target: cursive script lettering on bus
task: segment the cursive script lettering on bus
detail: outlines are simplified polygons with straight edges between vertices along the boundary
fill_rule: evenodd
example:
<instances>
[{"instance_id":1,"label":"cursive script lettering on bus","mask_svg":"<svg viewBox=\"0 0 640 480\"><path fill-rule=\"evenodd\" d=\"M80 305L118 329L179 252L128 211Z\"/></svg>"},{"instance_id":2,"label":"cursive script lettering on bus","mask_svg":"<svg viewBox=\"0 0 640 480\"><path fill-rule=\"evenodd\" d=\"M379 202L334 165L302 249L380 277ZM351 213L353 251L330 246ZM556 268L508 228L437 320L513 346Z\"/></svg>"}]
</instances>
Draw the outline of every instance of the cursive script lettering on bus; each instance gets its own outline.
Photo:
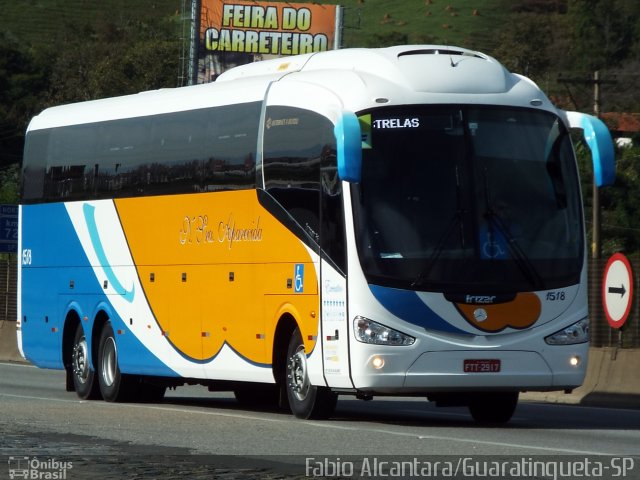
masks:
<instances>
[{"instance_id":1,"label":"cursive script lettering on bus","mask_svg":"<svg viewBox=\"0 0 640 480\"><path fill-rule=\"evenodd\" d=\"M231 249L233 244L237 242L257 242L262 241L262 229L260 226L260 217L251 222L251 226L247 227L237 227L232 214L230 214L227 221L221 221L218 226L218 241L221 243L228 242L228 248Z\"/></svg>"},{"instance_id":2,"label":"cursive script lettering on bus","mask_svg":"<svg viewBox=\"0 0 640 480\"><path fill-rule=\"evenodd\" d=\"M208 215L199 215L191 217L187 216L184 217L182 227L180 231L179 240L181 245L196 243L196 244L209 243L214 243L214 232L209 227Z\"/></svg>"}]
</instances>

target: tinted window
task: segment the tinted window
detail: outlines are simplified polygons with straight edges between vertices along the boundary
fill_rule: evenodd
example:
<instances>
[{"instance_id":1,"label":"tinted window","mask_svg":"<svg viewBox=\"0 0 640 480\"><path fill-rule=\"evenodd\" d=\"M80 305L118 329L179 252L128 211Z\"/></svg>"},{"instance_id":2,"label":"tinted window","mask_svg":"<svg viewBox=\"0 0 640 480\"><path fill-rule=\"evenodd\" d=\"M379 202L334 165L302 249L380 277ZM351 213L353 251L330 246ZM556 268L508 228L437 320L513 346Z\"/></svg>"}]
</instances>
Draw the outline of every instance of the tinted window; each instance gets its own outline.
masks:
<instances>
[{"instance_id":1,"label":"tinted window","mask_svg":"<svg viewBox=\"0 0 640 480\"><path fill-rule=\"evenodd\" d=\"M206 153L203 174L204 187L207 191L219 189L237 189L255 187L256 148L261 104L257 103L220 107L215 110L215 115L211 115L208 120L205 149Z\"/></svg>"},{"instance_id":2,"label":"tinted window","mask_svg":"<svg viewBox=\"0 0 640 480\"><path fill-rule=\"evenodd\" d=\"M322 155L326 145L333 143L332 125L329 120L313 112L289 107L268 107L266 114L264 139L263 172L266 189L277 201L296 221L315 242L319 242L320 176L320 167Z\"/></svg>"},{"instance_id":3,"label":"tinted window","mask_svg":"<svg viewBox=\"0 0 640 480\"><path fill-rule=\"evenodd\" d=\"M27 136L23 169L23 202L31 202L182 193L255 187L255 162L261 103L251 103L80 125L30 132Z\"/></svg>"},{"instance_id":4,"label":"tinted window","mask_svg":"<svg viewBox=\"0 0 640 480\"><path fill-rule=\"evenodd\" d=\"M22 174L21 198L24 200L39 199L43 198L44 186L44 180L46 165L47 150L49 141L49 130L44 131L35 131L27 134L25 146Z\"/></svg>"},{"instance_id":5,"label":"tinted window","mask_svg":"<svg viewBox=\"0 0 640 480\"><path fill-rule=\"evenodd\" d=\"M322 249L342 272L346 274L346 263L344 214L343 206L342 183L338 176L335 144L326 146L322 156L321 169L322 202L321 215L321 245Z\"/></svg>"},{"instance_id":6,"label":"tinted window","mask_svg":"<svg viewBox=\"0 0 640 480\"><path fill-rule=\"evenodd\" d=\"M457 105L380 108L360 117L371 127L365 133L362 181L352 186L352 194L359 258L370 283L429 291L491 292L545 290L577 283L582 269L583 247L581 203L574 158L568 133L556 116L539 110L501 107Z\"/></svg>"}]
</instances>

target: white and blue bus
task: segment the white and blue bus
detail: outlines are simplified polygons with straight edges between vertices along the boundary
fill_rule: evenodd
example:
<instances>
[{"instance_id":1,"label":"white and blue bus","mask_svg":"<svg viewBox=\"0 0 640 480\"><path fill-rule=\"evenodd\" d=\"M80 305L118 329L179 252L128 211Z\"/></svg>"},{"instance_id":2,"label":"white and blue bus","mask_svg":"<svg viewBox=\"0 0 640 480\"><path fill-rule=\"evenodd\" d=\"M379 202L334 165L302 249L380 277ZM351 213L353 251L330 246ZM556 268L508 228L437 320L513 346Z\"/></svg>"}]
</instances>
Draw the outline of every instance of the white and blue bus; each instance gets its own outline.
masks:
<instances>
[{"instance_id":1,"label":"white and blue bus","mask_svg":"<svg viewBox=\"0 0 640 480\"><path fill-rule=\"evenodd\" d=\"M33 119L27 131L21 191L18 343L25 358L39 367L67 370L67 388L82 398L112 401L161 400L167 387L200 383L212 390L232 390L241 402L277 402L302 418L326 417L333 411L338 396L422 396L441 405L466 405L477 422L505 422L511 418L521 391L572 390L584 381L589 342L585 235L580 187L570 128L582 128L591 151L598 185L613 183L614 164L612 140L604 124L592 116L557 109L531 80L509 72L490 56L461 48L421 45L323 52L261 62L232 69L210 84L157 91L49 108Z\"/></svg>"}]
</instances>

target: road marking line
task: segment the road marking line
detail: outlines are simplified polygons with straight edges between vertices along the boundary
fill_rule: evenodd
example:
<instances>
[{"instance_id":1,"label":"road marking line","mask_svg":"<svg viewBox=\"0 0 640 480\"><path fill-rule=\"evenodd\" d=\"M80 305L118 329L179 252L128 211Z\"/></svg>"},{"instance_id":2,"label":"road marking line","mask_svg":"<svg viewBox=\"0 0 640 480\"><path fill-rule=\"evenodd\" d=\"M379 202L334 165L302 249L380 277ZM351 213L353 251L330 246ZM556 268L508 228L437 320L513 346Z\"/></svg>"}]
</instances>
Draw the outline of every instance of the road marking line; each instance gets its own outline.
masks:
<instances>
[{"instance_id":1,"label":"road marking line","mask_svg":"<svg viewBox=\"0 0 640 480\"><path fill-rule=\"evenodd\" d=\"M4 362L0 362L0 365L5 366L27 367L32 368L38 368L34 366L35 365L24 363L18 363Z\"/></svg>"},{"instance_id":2,"label":"road marking line","mask_svg":"<svg viewBox=\"0 0 640 480\"><path fill-rule=\"evenodd\" d=\"M537 446L531 445L489 441L469 439L445 437L436 436L420 435L419 439L423 439L444 440L442 439L455 440L464 443L472 443L475 445L479 443L485 445L518 448L530 450L548 451L553 452L566 454L587 455L605 455L614 456L619 454L612 453L608 454L600 451L577 450L573 449L555 448Z\"/></svg>"},{"instance_id":3,"label":"road marking line","mask_svg":"<svg viewBox=\"0 0 640 480\"><path fill-rule=\"evenodd\" d=\"M54 402L67 403L87 403L86 401L80 400L72 400L52 398L46 397L42 397L22 395L9 394L0 392L0 397L6 397L19 399L38 400L42 400Z\"/></svg>"},{"instance_id":4,"label":"road marking line","mask_svg":"<svg viewBox=\"0 0 640 480\"><path fill-rule=\"evenodd\" d=\"M485 445L521 448L521 449L547 451L554 452L587 455L605 455L614 456L619 453L605 453L601 451L578 450L546 447L542 447L533 445L489 441L446 436L428 435L423 435L412 433L394 431L390 430L372 428L357 428L335 425L327 425L315 422L307 422L311 425L319 427L336 429L350 431L362 431L387 434L408 437L414 437L421 440L454 441L465 443L469 443Z\"/></svg>"}]
</instances>

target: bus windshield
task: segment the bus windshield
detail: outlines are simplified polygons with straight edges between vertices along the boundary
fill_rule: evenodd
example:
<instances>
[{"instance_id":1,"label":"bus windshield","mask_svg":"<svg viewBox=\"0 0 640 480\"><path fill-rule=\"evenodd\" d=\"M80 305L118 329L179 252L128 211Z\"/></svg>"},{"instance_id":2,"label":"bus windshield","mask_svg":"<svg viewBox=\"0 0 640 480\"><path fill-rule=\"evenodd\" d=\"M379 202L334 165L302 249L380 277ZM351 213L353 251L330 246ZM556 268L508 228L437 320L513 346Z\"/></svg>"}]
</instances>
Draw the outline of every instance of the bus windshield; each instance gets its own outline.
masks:
<instances>
[{"instance_id":1,"label":"bus windshield","mask_svg":"<svg viewBox=\"0 0 640 480\"><path fill-rule=\"evenodd\" d=\"M359 259L369 283L400 288L441 292L505 292L544 290L578 283L583 257L582 214L578 178L569 134L556 115L538 110L497 106L438 105L375 109L360 115L363 134L362 181L351 186Z\"/></svg>"}]
</instances>

